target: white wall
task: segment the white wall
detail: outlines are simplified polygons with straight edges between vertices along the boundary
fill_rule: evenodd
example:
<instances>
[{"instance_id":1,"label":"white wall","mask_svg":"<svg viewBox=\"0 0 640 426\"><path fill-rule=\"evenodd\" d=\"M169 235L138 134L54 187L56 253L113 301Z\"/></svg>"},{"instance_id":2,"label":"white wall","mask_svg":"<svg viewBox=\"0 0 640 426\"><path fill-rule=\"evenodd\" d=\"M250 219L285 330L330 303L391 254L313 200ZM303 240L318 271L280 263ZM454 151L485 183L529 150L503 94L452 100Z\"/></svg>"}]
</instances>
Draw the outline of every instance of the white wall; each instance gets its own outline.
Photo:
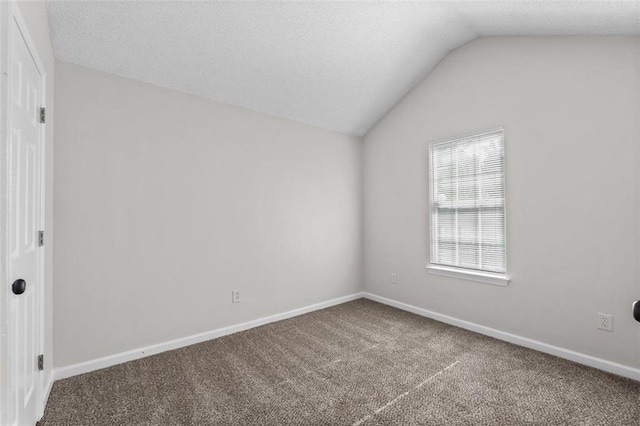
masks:
<instances>
[{"instance_id":1,"label":"white wall","mask_svg":"<svg viewBox=\"0 0 640 426\"><path fill-rule=\"evenodd\" d=\"M364 278L366 291L447 315L633 367L640 367L640 325L631 318L630 307L633 300L640 298L639 253L640 138L639 39L631 37L481 38L454 51L364 138ZM430 142L495 128L505 126L507 193L508 271L513 280L507 288L431 275L424 269L428 258L427 186L427 149ZM596 312L608 312L614 315L614 333L596 330ZM398 286L390 285L390 272L398 273Z\"/></svg>"},{"instance_id":2,"label":"white wall","mask_svg":"<svg viewBox=\"0 0 640 426\"><path fill-rule=\"evenodd\" d=\"M61 62L56 62L56 85L55 224L56 231L54 272L57 286L54 298L55 364L60 367L227 326L361 291L361 140L236 107ZM243 302L231 304L231 289L241 289Z\"/></svg>"}]
</instances>

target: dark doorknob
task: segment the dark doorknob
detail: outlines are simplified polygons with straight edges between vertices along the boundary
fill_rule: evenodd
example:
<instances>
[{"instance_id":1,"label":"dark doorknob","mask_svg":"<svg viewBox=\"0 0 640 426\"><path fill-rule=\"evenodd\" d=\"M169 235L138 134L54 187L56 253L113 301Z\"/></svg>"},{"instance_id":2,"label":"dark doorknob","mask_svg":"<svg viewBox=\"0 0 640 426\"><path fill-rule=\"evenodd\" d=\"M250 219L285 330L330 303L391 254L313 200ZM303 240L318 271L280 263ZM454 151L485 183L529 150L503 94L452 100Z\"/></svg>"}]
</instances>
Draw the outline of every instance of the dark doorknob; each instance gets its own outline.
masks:
<instances>
[{"instance_id":1,"label":"dark doorknob","mask_svg":"<svg viewBox=\"0 0 640 426\"><path fill-rule=\"evenodd\" d=\"M23 294L26 290L26 281L22 279L18 279L13 282L12 287L12 292L17 295L19 295Z\"/></svg>"},{"instance_id":2,"label":"dark doorknob","mask_svg":"<svg viewBox=\"0 0 640 426\"><path fill-rule=\"evenodd\" d=\"M633 303L632 307L633 311L633 316L636 321L640 322L640 300L638 300L634 302Z\"/></svg>"}]
</instances>

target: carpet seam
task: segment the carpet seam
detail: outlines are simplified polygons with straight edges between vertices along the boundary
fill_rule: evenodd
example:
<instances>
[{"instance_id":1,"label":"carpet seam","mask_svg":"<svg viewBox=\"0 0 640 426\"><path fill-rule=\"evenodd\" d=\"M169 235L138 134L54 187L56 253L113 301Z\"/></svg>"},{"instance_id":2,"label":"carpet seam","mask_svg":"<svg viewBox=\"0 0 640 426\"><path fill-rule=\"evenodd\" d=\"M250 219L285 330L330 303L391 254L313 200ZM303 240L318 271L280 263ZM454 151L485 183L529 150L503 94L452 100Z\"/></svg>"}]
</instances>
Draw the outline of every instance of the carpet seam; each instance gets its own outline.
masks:
<instances>
[{"instance_id":1,"label":"carpet seam","mask_svg":"<svg viewBox=\"0 0 640 426\"><path fill-rule=\"evenodd\" d=\"M376 415L395 404L395 403L409 395L412 392L420 389L421 388L433 379L439 376L445 372L459 363L461 361L457 360L448 366L429 377L414 387L392 399L384 405L376 409L373 413L366 416L358 420L351 425L354 426L359 426L371 419Z\"/></svg>"}]
</instances>

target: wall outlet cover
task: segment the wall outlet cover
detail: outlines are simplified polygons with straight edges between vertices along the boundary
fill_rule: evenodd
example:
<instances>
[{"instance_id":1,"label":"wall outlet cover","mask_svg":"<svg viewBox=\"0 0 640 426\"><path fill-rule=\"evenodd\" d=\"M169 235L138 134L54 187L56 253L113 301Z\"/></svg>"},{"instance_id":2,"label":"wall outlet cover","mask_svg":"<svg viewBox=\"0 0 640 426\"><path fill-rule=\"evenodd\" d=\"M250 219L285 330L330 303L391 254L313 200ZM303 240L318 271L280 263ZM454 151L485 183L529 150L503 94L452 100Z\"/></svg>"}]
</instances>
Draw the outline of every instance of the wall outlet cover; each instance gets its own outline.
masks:
<instances>
[{"instance_id":1,"label":"wall outlet cover","mask_svg":"<svg viewBox=\"0 0 640 426\"><path fill-rule=\"evenodd\" d=\"M613 316L612 314L602 313L598 313L598 328L602 330L609 331L613 331Z\"/></svg>"}]
</instances>

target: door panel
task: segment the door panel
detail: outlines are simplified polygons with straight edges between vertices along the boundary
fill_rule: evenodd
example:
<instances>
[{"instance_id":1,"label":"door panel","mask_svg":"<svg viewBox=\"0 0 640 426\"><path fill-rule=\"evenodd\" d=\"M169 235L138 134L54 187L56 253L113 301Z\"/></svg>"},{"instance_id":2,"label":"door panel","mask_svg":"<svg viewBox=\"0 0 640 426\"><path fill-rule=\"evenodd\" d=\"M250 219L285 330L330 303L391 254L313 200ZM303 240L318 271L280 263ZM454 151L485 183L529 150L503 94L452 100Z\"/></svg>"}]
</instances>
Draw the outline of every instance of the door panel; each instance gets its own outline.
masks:
<instances>
[{"instance_id":1,"label":"door panel","mask_svg":"<svg viewBox=\"0 0 640 426\"><path fill-rule=\"evenodd\" d=\"M12 18L10 56L8 133L10 166L9 175L9 218L10 226L9 241L10 253L9 266L10 272L9 295L9 348L11 355L10 366L12 396L10 405L13 412L10 416L16 424L34 424L37 419L38 373L37 359L39 354L40 301L41 287L40 277L41 253L38 234L40 229L41 217L41 125L39 121L39 113L42 102L42 77L30 52L26 41L16 21ZM11 284L19 278L27 282L25 293L17 295L11 290Z\"/></svg>"}]
</instances>

